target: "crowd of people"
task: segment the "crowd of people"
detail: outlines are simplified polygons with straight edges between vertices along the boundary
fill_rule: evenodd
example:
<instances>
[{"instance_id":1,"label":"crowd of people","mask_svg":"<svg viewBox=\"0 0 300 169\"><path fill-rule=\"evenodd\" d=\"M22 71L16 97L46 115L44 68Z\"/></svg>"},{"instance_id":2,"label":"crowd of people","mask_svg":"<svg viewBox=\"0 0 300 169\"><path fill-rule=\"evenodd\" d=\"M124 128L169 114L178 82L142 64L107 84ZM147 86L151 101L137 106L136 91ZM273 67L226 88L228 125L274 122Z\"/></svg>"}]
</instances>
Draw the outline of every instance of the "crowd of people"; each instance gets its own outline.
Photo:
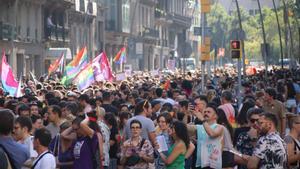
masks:
<instances>
[{"instance_id":1,"label":"crowd of people","mask_svg":"<svg viewBox=\"0 0 300 169\"><path fill-rule=\"evenodd\" d=\"M225 168L252 169L256 168L265 169L300 169L300 116L300 70L270 70L266 79L264 72L259 72L254 75L243 77L241 98L237 98L237 76L225 70L216 70L212 77L205 76L205 88L201 88L201 79L198 73L193 74L189 72L184 75L179 73L151 76L147 73L136 74L120 82L98 82L83 91L78 91L77 87L72 85L65 87L55 80L42 78L37 81L26 80L23 90L25 94L19 98L8 96L1 89L0 106L0 169L19 169L23 168L42 169L181 169L218 169ZM242 99L242 104L238 106L238 99Z\"/></svg>"}]
</instances>

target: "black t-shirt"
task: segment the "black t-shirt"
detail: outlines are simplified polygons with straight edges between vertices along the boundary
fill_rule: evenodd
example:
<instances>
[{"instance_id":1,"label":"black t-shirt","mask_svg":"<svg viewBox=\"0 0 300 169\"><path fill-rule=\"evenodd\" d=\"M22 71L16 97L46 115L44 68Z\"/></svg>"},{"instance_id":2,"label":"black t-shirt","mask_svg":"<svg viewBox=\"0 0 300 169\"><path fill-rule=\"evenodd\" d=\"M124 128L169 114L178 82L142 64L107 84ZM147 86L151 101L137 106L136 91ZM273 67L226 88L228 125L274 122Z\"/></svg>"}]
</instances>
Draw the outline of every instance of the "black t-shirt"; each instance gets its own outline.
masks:
<instances>
[{"instance_id":1,"label":"black t-shirt","mask_svg":"<svg viewBox=\"0 0 300 169\"><path fill-rule=\"evenodd\" d=\"M110 138L110 140L114 141L116 143L111 146L110 145L110 149L109 154L110 158L117 158L118 146L117 140L116 137L118 133L118 131L117 127L113 126L111 129Z\"/></svg>"},{"instance_id":2,"label":"black t-shirt","mask_svg":"<svg viewBox=\"0 0 300 169\"><path fill-rule=\"evenodd\" d=\"M234 133L233 144L234 145L236 145L238 137L241 133L248 132L250 129L250 127L239 127L241 128L236 128Z\"/></svg>"},{"instance_id":3,"label":"black t-shirt","mask_svg":"<svg viewBox=\"0 0 300 169\"><path fill-rule=\"evenodd\" d=\"M114 114L116 116L118 116L118 109L114 106L110 104L102 104L102 106L100 106L104 108L106 113L110 112Z\"/></svg>"}]
</instances>

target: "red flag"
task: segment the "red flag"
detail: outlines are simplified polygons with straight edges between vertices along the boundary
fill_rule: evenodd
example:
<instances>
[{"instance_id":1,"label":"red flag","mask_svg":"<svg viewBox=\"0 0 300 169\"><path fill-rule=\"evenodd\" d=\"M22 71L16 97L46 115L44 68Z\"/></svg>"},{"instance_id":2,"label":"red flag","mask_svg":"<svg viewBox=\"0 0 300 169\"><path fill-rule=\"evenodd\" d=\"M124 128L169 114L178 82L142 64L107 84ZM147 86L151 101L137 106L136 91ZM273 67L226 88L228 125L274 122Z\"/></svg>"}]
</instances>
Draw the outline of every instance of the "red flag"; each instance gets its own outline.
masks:
<instances>
[{"instance_id":1,"label":"red flag","mask_svg":"<svg viewBox=\"0 0 300 169\"><path fill-rule=\"evenodd\" d=\"M112 71L107 57L105 53L106 52L103 52L99 62L100 64L100 69L103 74L105 80L109 81L113 81L114 77L112 73Z\"/></svg>"}]
</instances>

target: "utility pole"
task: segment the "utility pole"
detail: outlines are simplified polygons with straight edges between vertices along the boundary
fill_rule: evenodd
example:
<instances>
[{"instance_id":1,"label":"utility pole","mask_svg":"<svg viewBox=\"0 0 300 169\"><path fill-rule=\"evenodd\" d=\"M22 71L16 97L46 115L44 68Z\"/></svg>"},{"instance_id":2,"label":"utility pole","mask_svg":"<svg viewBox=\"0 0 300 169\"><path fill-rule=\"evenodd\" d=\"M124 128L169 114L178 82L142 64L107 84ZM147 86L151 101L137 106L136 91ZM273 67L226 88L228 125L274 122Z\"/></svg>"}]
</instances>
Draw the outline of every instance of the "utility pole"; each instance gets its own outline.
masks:
<instances>
[{"instance_id":1,"label":"utility pole","mask_svg":"<svg viewBox=\"0 0 300 169\"><path fill-rule=\"evenodd\" d=\"M241 17L238 1L239 0L235 0L237 9L238 16L239 22L240 31L238 33L238 39L240 39L241 40L242 52L243 71L244 76L246 75L245 72L246 72L245 69L245 60L244 47L244 43L243 38L240 37L240 32L243 32ZM241 69L242 65L241 67L241 59L239 56L238 61L238 88L237 95L238 103L238 107L240 106L242 101L241 98Z\"/></svg>"},{"instance_id":2,"label":"utility pole","mask_svg":"<svg viewBox=\"0 0 300 169\"><path fill-rule=\"evenodd\" d=\"M239 5L238 0L235 0L236 4L237 11L238 15L239 23L240 31L238 33L239 35L238 35L241 39L239 40L241 40L242 50L242 59L243 71L243 75L246 75L246 71L245 58L244 42L244 38L243 40L244 37L241 38L240 36L240 33L241 35L243 31L244 32L243 30L241 16Z\"/></svg>"},{"instance_id":3,"label":"utility pole","mask_svg":"<svg viewBox=\"0 0 300 169\"><path fill-rule=\"evenodd\" d=\"M281 69L283 69L283 48L282 44L281 31L279 21L277 9L276 5L274 0L272 0L274 9L277 22L278 29L279 39L280 45L281 59Z\"/></svg>"},{"instance_id":4,"label":"utility pole","mask_svg":"<svg viewBox=\"0 0 300 169\"><path fill-rule=\"evenodd\" d=\"M257 0L258 5L260 14L260 18L262 27L263 39L264 47L263 51L264 55L263 55L265 58L264 57L265 61L265 80L267 80L268 63L268 55L267 51L266 36L264 26L263 18L261 9L260 0Z\"/></svg>"}]
</instances>

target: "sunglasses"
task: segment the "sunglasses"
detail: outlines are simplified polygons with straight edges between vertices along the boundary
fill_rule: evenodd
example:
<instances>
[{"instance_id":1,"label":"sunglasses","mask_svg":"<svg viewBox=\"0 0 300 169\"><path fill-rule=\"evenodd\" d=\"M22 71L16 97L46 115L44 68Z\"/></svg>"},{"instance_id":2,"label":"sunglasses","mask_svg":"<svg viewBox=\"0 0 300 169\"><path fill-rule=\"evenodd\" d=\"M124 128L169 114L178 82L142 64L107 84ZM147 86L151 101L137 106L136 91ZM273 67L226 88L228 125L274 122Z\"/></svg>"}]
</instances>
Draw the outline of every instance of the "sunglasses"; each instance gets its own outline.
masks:
<instances>
[{"instance_id":1,"label":"sunglasses","mask_svg":"<svg viewBox=\"0 0 300 169\"><path fill-rule=\"evenodd\" d=\"M259 120L257 119L252 119L254 118L250 119L250 122L253 123L257 122Z\"/></svg>"}]
</instances>

